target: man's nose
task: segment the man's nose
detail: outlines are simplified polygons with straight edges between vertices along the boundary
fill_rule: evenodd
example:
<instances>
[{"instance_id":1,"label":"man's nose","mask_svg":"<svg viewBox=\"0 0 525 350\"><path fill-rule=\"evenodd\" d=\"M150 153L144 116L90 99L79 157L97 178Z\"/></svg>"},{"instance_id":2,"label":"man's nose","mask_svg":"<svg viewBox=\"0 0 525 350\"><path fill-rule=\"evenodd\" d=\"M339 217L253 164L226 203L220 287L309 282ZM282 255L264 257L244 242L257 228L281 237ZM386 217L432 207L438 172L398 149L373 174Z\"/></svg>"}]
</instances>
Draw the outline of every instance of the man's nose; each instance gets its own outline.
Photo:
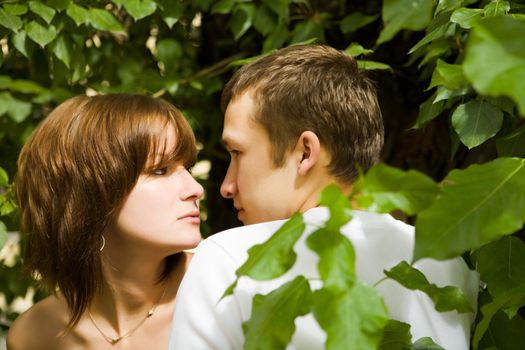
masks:
<instances>
[{"instance_id":1,"label":"man's nose","mask_svg":"<svg viewBox=\"0 0 525 350\"><path fill-rule=\"evenodd\" d=\"M234 176L234 172L231 165L228 168L226 175L221 185L220 190L221 195L225 198L229 199L233 198L237 191L236 177Z\"/></svg>"}]
</instances>

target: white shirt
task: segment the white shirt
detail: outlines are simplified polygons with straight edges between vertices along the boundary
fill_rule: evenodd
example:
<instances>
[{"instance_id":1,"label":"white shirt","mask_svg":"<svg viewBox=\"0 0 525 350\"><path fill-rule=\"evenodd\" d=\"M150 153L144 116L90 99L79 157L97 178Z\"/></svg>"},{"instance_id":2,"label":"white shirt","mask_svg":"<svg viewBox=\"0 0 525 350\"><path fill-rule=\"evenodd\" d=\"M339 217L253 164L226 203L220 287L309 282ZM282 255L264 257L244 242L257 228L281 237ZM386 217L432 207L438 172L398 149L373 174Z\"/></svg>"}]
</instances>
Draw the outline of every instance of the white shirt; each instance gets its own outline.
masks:
<instances>
[{"instance_id":1,"label":"white shirt","mask_svg":"<svg viewBox=\"0 0 525 350\"><path fill-rule=\"evenodd\" d=\"M317 264L318 256L306 247L305 238L316 228L308 223L321 225L329 216L327 208L313 208L303 214L307 226L305 232L294 248L298 256L295 265L284 275L274 280L261 282L245 277L241 277L233 294L221 300L222 293L236 280L235 272L248 258L247 250L252 246L265 241L282 226L285 220L274 221L234 228L216 234L203 241L198 247L178 292L169 346L170 350L213 349L221 350L232 349L242 349L244 341L242 323L250 318L252 299L256 293L266 294L300 274L309 279L318 279ZM411 262L414 243L414 228L387 215L357 211L350 222L343 227L342 231L351 241L354 246L356 257L356 274L358 279L370 285L374 284L384 277L383 270L388 270L403 260ZM429 336L438 344L448 350L468 350L473 313L459 314L455 311L442 313L435 310L432 300L424 292L410 290L391 280L387 280L380 283L376 288L383 297L389 312L389 318L410 324L413 342L422 337ZM470 271L461 258L444 261L423 259L413 265L425 274L429 281L441 287L451 285L462 288L473 309L476 309L479 278L477 273ZM296 319L296 329L288 349L323 349L326 336L310 313L309 315ZM322 287L311 282L312 290Z\"/></svg>"}]
</instances>

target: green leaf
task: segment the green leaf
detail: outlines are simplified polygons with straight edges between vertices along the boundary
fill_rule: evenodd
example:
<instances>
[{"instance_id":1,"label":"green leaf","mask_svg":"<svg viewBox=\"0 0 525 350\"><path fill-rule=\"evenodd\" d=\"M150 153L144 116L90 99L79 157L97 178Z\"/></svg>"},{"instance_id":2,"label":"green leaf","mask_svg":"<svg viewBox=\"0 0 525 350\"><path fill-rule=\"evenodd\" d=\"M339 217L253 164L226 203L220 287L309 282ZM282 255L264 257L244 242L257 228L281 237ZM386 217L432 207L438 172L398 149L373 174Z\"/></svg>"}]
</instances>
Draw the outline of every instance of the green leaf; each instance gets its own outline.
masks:
<instances>
[{"instance_id":1,"label":"green leaf","mask_svg":"<svg viewBox=\"0 0 525 350\"><path fill-rule=\"evenodd\" d=\"M497 0L495 0L484 6L484 15L487 17L501 16L507 14L511 8L509 2L507 1Z\"/></svg>"},{"instance_id":2,"label":"green leaf","mask_svg":"<svg viewBox=\"0 0 525 350\"><path fill-rule=\"evenodd\" d=\"M133 17L135 21L137 21L148 16L149 16L155 12L157 8L155 1L151 0L128 0L123 2L124 7L129 15Z\"/></svg>"},{"instance_id":3,"label":"green leaf","mask_svg":"<svg viewBox=\"0 0 525 350\"><path fill-rule=\"evenodd\" d=\"M264 36L266 36L274 30L277 24L277 20L270 10L264 5L262 5L257 8L254 16L253 25L256 30Z\"/></svg>"},{"instance_id":4,"label":"green leaf","mask_svg":"<svg viewBox=\"0 0 525 350\"><path fill-rule=\"evenodd\" d=\"M89 23L95 28L99 30L106 31L123 31L123 28L121 24L111 13L106 10L95 8L90 8L87 14Z\"/></svg>"},{"instance_id":5,"label":"green leaf","mask_svg":"<svg viewBox=\"0 0 525 350\"><path fill-rule=\"evenodd\" d=\"M12 4L6 3L8 4L4 4L4 7L5 11L11 14L16 16L20 16L25 14L28 12L28 8L26 5L22 4Z\"/></svg>"},{"instance_id":6,"label":"green leaf","mask_svg":"<svg viewBox=\"0 0 525 350\"><path fill-rule=\"evenodd\" d=\"M117 70L117 74L123 85L130 85L135 83L140 76L143 69L143 65L136 60L130 58L122 60Z\"/></svg>"},{"instance_id":7,"label":"green leaf","mask_svg":"<svg viewBox=\"0 0 525 350\"><path fill-rule=\"evenodd\" d=\"M319 204L328 208L330 212L330 217L325 224L326 229L334 231L339 231L340 228L352 219L351 210L352 206L348 198L343 193L339 187L333 184L327 186L322 190L319 201Z\"/></svg>"},{"instance_id":8,"label":"green leaf","mask_svg":"<svg viewBox=\"0 0 525 350\"><path fill-rule=\"evenodd\" d=\"M450 50L450 46L447 39L441 38L441 39L431 42L424 51L424 57L418 65L418 70L427 65L431 62L435 62L437 57L440 57L447 54Z\"/></svg>"},{"instance_id":9,"label":"green leaf","mask_svg":"<svg viewBox=\"0 0 525 350\"><path fill-rule=\"evenodd\" d=\"M7 92L0 92L0 105L3 105L11 119L16 122L19 123L23 121L30 115L32 107L31 103L21 101L13 97Z\"/></svg>"},{"instance_id":10,"label":"green leaf","mask_svg":"<svg viewBox=\"0 0 525 350\"><path fill-rule=\"evenodd\" d=\"M369 170L363 180L363 185L362 192L357 199L359 206L371 211L386 213L399 209L409 215L413 215L428 207L434 200L439 192L437 184L430 178L423 174L414 170L405 171L382 164L378 164Z\"/></svg>"},{"instance_id":11,"label":"green leaf","mask_svg":"<svg viewBox=\"0 0 525 350\"><path fill-rule=\"evenodd\" d=\"M525 304L525 284L522 284L493 300L492 302L481 307L482 319L477 324L472 340L472 345L473 349L478 349L478 344L489 327L493 318L498 311L507 307Z\"/></svg>"},{"instance_id":12,"label":"green leaf","mask_svg":"<svg viewBox=\"0 0 525 350\"><path fill-rule=\"evenodd\" d=\"M434 0L384 0L383 2L382 15L384 26L377 41L377 45L388 41L394 37L401 29L422 30L431 22L434 6Z\"/></svg>"},{"instance_id":13,"label":"green leaf","mask_svg":"<svg viewBox=\"0 0 525 350\"><path fill-rule=\"evenodd\" d=\"M352 43L345 49L345 53L353 57L355 57L363 54L366 55L374 52L372 51L374 50L366 49L358 43Z\"/></svg>"},{"instance_id":14,"label":"green leaf","mask_svg":"<svg viewBox=\"0 0 525 350\"><path fill-rule=\"evenodd\" d=\"M9 177L7 173L4 169L0 167L0 187L7 187L9 184Z\"/></svg>"},{"instance_id":15,"label":"green leaf","mask_svg":"<svg viewBox=\"0 0 525 350\"><path fill-rule=\"evenodd\" d=\"M425 30L426 34L416 45L410 49L409 54L410 54L418 50L425 45L438 40L445 40L449 37L455 35L456 24L450 22L450 17L451 13L449 10L448 12L440 13L435 16ZM447 47L449 44L447 41Z\"/></svg>"},{"instance_id":16,"label":"green leaf","mask_svg":"<svg viewBox=\"0 0 525 350\"><path fill-rule=\"evenodd\" d=\"M432 96L420 105L420 109L418 118L412 128L418 129L424 126L430 121L440 115L443 110L445 105L444 101L439 101L434 103L438 92L434 92Z\"/></svg>"},{"instance_id":17,"label":"green leaf","mask_svg":"<svg viewBox=\"0 0 525 350\"><path fill-rule=\"evenodd\" d=\"M305 225L301 214L296 213L275 232L270 239L263 243L255 245L248 250L249 257L245 263L237 269L236 274L238 277L243 276L248 276L256 280L267 280L276 278L284 274L292 267L296 260L296 254L293 249L293 247L304 231Z\"/></svg>"},{"instance_id":18,"label":"green leaf","mask_svg":"<svg viewBox=\"0 0 525 350\"><path fill-rule=\"evenodd\" d=\"M322 21L315 18L309 18L309 19L299 22L295 27L292 33L292 37L291 42L295 44L304 42L308 40L312 39L320 41L324 41L324 29L322 23Z\"/></svg>"},{"instance_id":19,"label":"green leaf","mask_svg":"<svg viewBox=\"0 0 525 350\"><path fill-rule=\"evenodd\" d=\"M479 145L491 138L500 130L503 120L503 113L501 110L489 103L476 100L472 100L464 104L459 105L452 114L452 124L462 143L470 149Z\"/></svg>"},{"instance_id":20,"label":"green leaf","mask_svg":"<svg viewBox=\"0 0 525 350\"><path fill-rule=\"evenodd\" d=\"M410 332L410 325L396 320L389 320L384 330L383 338L379 346L378 350L404 350L409 348L412 344L412 336Z\"/></svg>"},{"instance_id":21,"label":"green leaf","mask_svg":"<svg viewBox=\"0 0 525 350\"><path fill-rule=\"evenodd\" d=\"M473 310L462 290L456 287L451 286L439 287L436 285L429 282L423 273L407 263L406 261L402 261L388 271L384 271L386 276L396 281L405 287L412 290L420 290L427 294L434 302L436 310L443 312L456 310L460 313L472 312Z\"/></svg>"},{"instance_id":22,"label":"green leaf","mask_svg":"<svg viewBox=\"0 0 525 350\"><path fill-rule=\"evenodd\" d=\"M512 349L520 350L523 346L523 334L525 334L525 320L519 316L517 316L510 320L505 314L506 313L500 311L495 314L492 319L485 335L480 341L479 346L482 349L487 349L491 346L496 349L507 349L514 350Z\"/></svg>"},{"instance_id":23,"label":"green leaf","mask_svg":"<svg viewBox=\"0 0 525 350\"><path fill-rule=\"evenodd\" d=\"M365 15L360 12L354 12L342 19L340 23L340 28L342 32L346 34L354 32L370 23L374 22L380 15L373 15L369 16Z\"/></svg>"},{"instance_id":24,"label":"green leaf","mask_svg":"<svg viewBox=\"0 0 525 350\"><path fill-rule=\"evenodd\" d=\"M461 8L454 11L451 17L451 22L459 24L462 28L466 29L470 29L474 23L482 18L484 11L480 9Z\"/></svg>"},{"instance_id":25,"label":"green leaf","mask_svg":"<svg viewBox=\"0 0 525 350\"><path fill-rule=\"evenodd\" d=\"M519 128L510 133L510 134L496 140L496 147L499 157L525 157L525 124Z\"/></svg>"},{"instance_id":26,"label":"green leaf","mask_svg":"<svg viewBox=\"0 0 525 350\"><path fill-rule=\"evenodd\" d=\"M438 86L437 90L436 91L436 96L433 102L434 103L445 100L450 100L454 98L454 97L463 96L467 94L470 91L467 85L466 87L460 89L454 90L450 90L443 86Z\"/></svg>"},{"instance_id":27,"label":"green leaf","mask_svg":"<svg viewBox=\"0 0 525 350\"><path fill-rule=\"evenodd\" d=\"M487 97L486 100L511 116L514 116L516 107L515 103L509 98L504 96L499 96L501 97Z\"/></svg>"},{"instance_id":28,"label":"green leaf","mask_svg":"<svg viewBox=\"0 0 525 350\"><path fill-rule=\"evenodd\" d=\"M30 1L29 4L30 11L38 15L43 19L45 20L47 24L50 24L56 13L56 10L50 7L39 1Z\"/></svg>"},{"instance_id":29,"label":"green leaf","mask_svg":"<svg viewBox=\"0 0 525 350\"><path fill-rule=\"evenodd\" d=\"M220 0L214 4L211 11L212 14L217 13L223 14L227 14L230 13L232 8L235 3L235 0Z\"/></svg>"},{"instance_id":30,"label":"green leaf","mask_svg":"<svg viewBox=\"0 0 525 350\"><path fill-rule=\"evenodd\" d=\"M357 60L358 67L362 69L369 70L391 70L392 72L392 68L387 64L379 62L374 61L362 60Z\"/></svg>"},{"instance_id":31,"label":"green leaf","mask_svg":"<svg viewBox=\"0 0 525 350\"><path fill-rule=\"evenodd\" d=\"M8 215L13 212L16 208L16 205L14 201L13 194L13 193L10 187L4 195L0 195L0 216L4 216Z\"/></svg>"},{"instance_id":32,"label":"green leaf","mask_svg":"<svg viewBox=\"0 0 525 350\"><path fill-rule=\"evenodd\" d=\"M31 57L35 47L33 42L27 39L27 35L25 31L19 31L18 33L14 33L11 38L14 47L21 53L26 57L29 58Z\"/></svg>"},{"instance_id":33,"label":"green leaf","mask_svg":"<svg viewBox=\"0 0 525 350\"><path fill-rule=\"evenodd\" d=\"M19 17L5 11L4 9L0 8L0 25L11 30L16 33L22 26L22 22Z\"/></svg>"},{"instance_id":34,"label":"green leaf","mask_svg":"<svg viewBox=\"0 0 525 350\"><path fill-rule=\"evenodd\" d=\"M433 41L443 37L447 32L451 25L452 24L446 23L438 27L426 35L415 45L410 49L408 53L411 54L416 51L420 48L429 43Z\"/></svg>"},{"instance_id":35,"label":"green leaf","mask_svg":"<svg viewBox=\"0 0 525 350\"><path fill-rule=\"evenodd\" d=\"M419 339L408 349L411 350L445 350L445 349L437 344L429 337L424 337Z\"/></svg>"},{"instance_id":36,"label":"green leaf","mask_svg":"<svg viewBox=\"0 0 525 350\"><path fill-rule=\"evenodd\" d=\"M1 250L7 241L8 238L7 229L5 225L1 220L0 222L0 250Z\"/></svg>"},{"instance_id":37,"label":"green leaf","mask_svg":"<svg viewBox=\"0 0 525 350\"><path fill-rule=\"evenodd\" d=\"M477 264L477 270L480 274L480 279L486 283L491 296L494 300L508 291L525 283L525 245L518 237L505 237L482 247L475 253Z\"/></svg>"},{"instance_id":38,"label":"green leaf","mask_svg":"<svg viewBox=\"0 0 525 350\"><path fill-rule=\"evenodd\" d=\"M280 48L289 37L290 35L286 25L280 21L273 32L267 36L263 43L263 53L266 53L274 49Z\"/></svg>"},{"instance_id":39,"label":"green leaf","mask_svg":"<svg viewBox=\"0 0 525 350\"><path fill-rule=\"evenodd\" d=\"M164 21L170 29L177 23L182 16L184 11L183 5L181 1L175 1L165 0L161 3L163 8L162 17Z\"/></svg>"},{"instance_id":40,"label":"green leaf","mask_svg":"<svg viewBox=\"0 0 525 350\"><path fill-rule=\"evenodd\" d=\"M27 94L39 94L44 92L45 90L43 87L32 81L26 80L16 79L18 80L12 80L9 84L9 88L10 90Z\"/></svg>"},{"instance_id":41,"label":"green leaf","mask_svg":"<svg viewBox=\"0 0 525 350\"><path fill-rule=\"evenodd\" d=\"M255 6L252 4L244 4L244 3L236 6L233 12L232 17L230 23L230 29L234 37L236 41L252 26L254 13L255 13Z\"/></svg>"},{"instance_id":42,"label":"green leaf","mask_svg":"<svg viewBox=\"0 0 525 350\"><path fill-rule=\"evenodd\" d=\"M201 81L195 80L191 80L193 81L190 81L189 85L195 89L195 90L202 91L204 90L204 87Z\"/></svg>"},{"instance_id":43,"label":"green leaf","mask_svg":"<svg viewBox=\"0 0 525 350\"><path fill-rule=\"evenodd\" d=\"M11 118L15 122L19 123L25 120L31 113L32 107L31 103L19 100L15 98L11 98L8 102L8 114Z\"/></svg>"},{"instance_id":44,"label":"green leaf","mask_svg":"<svg viewBox=\"0 0 525 350\"><path fill-rule=\"evenodd\" d=\"M357 282L353 287L338 293L324 289L317 290L313 295L314 315L319 324L327 334L326 349L351 349L368 350L377 349L383 337L383 331L388 321L387 309L379 293L373 288Z\"/></svg>"},{"instance_id":45,"label":"green leaf","mask_svg":"<svg viewBox=\"0 0 525 350\"><path fill-rule=\"evenodd\" d=\"M471 81L474 87L480 94L494 96L504 95L512 98L517 104L521 114L525 116L525 36L521 34L525 33L525 21L516 20L508 16L486 18L478 22L471 31L469 40L467 44L465 60L463 64L466 77Z\"/></svg>"},{"instance_id":46,"label":"green leaf","mask_svg":"<svg viewBox=\"0 0 525 350\"><path fill-rule=\"evenodd\" d=\"M51 42L56 38L57 34L56 28L52 25L45 27L39 23L35 21L31 21L25 25L25 30L27 33L28 37L38 44L42 47L44 47Z\"/></svg>"},{"instance_id":47,"label":"green leaf","mask_svg":"<svg viewBox=\"0 0 525 350\"><path fill-rule=\"evenodd\" d=\"M431 82L428 89L430 89L436 86L443 86L448 89L453 90L461 89L467 86L467 81L463 73L462 65L453 64L449 64L445 62L438 58L437 62L436 67L433 73Z\"/></svg>"},{"instance_id":48,"label":"green leaf","mask_svg":"<svg viewBox=\"0 0 525 350\"><path fill-rule=\"evenodd\" d=\"M414 255L414 259L418 260L424 257L431 257L437 259L446 259L458 256L467 251L478 248L502 236L510 234L521 228L525 220L525 159L499 158L483 165L474 165L462 170L452 170L442 182L443 191L434 204L419 214L416 223L416 241Z\"/></svg>"},{"instance_id":49,"label":"green leaf","mask_svg":"<svg viewBox=\"0 0 525 350\"><path fill-rule=\"evenodd\" d=\"M279 18L287 20L289 16L289 6L292 2L294 0L263 0L262 2L268 6L273 11L279 16Z\"/></svg>"},{"instance_id":50,"label":"green leaf","mask_svg":"<svg viewBox=\"0 0 525 350\"><path fill-rule=\"evenodd\" d=\"M244 349L284 349L291 339L295 330L294 320L298 317L307 314L310 310L311 291L307 280L302 276L297 276L295 279L283 285L277 289L266 295L256 295L253 300L253 308L251 317L248 321L243 323L243 330L245 334L245 340Z\"/></svg>"},{"instance_id":51,"label":"green leaf","mask_svg":"<svg viewBox=\"0 0 525 350\"><path fill-rule=\"evenodd\" d=\"M157 44L157 59L164 64L165 72L167 76L173 76L180 65L181 58L185 54L182 45L177 41L173 39L161 39Z\"/></svg>"},{"instance_id":52,"label":"green leaf","mask_svg":"<svg viewBox=\"0 0 525 350\"><path fill-rule=\"evenodd\" d=\"M441 12L447 11L454 10L458 8L463 4L463 0L440 0L437 5L435 13L437 14Z\"/></svg>"},{"instance_id":53,"label":"green leaf","mask_svg":"<svg viewBox=\"0 0 525 350\"><path fill-rule=\"evenodd\" d=\"M54 55L64 63L69 70L72 59L74 53L72 44L69 38L64 34L63 34L58 37L58 39L51 44L50 47Z\"/></svg>"},{"instance_id":54,"label":"green leaf","mask_svg":"<svg viewBox=\"0 0 525 350\"><path fill-rule=\"evenodd\" d=\"M89 17L90 15L88 10L83 7L77 5L73 2L71 2L68 7L66 11L66 13L75 23L78 26L89 23Z\"/></svg>"},{"instance_id":55,"label":"green leaf","mask_svg":"<svg viewBox=\"0 0 525 350\"><path fill-rule=\"evenodd\" d=\"M47 0L47 5L59 11L61 11L66 10L69 6L71 4L72 0Z\"/></svg>"},{"instance_id":56,"label":"green leaf","mask_svg":"<svg viewBox=\"0 0 525 350\"><path fill-rule=\"evenodd\" d=\"M179 82L177 81L167 81L165 84L165 86L168 92L173 96L176 94L179 88Z\"/></svg>"},{"instance_id":57,"label":"green leaf","mask_svg":"<svg viewBox=\"0 0 525 350\"><path fill-rule=\"evenodd\" d=\"M53 88L51 89L47 89L37 96L33 97L31 100L32 103L37 104L47 104L51 102L58 103L63 101L75 95L69 90L62 88Z\"/></svg>"},{"instance_id":58,"label":"green leaf","mask_svg":"<svg viewBox=\"0 0 525 350\"><path fill-rule=\"evenodd\" d=\"M323 228L314 232L307 238L307 246L319 256L318 269L320 276L324 283L324 288L336 290L345 290L352 287L355 281L355 253L351 241L337 230L332 230Z\"/></svg>"}]
</instances>

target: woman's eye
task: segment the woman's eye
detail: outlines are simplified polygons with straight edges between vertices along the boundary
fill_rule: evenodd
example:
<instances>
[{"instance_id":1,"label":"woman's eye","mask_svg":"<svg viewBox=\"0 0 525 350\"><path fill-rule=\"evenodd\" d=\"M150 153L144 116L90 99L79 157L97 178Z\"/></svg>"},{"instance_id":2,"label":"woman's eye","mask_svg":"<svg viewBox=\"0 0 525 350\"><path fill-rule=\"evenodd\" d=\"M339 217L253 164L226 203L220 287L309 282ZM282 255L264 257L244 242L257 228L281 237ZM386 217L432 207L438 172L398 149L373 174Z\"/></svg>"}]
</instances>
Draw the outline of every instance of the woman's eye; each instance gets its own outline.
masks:
<instances>
[{"instance_id":1,"label":"woman's eye","mask_svg":"<svg viewBox=\"0 0 525 350\"><path fill-rule=\"evenodd\" d=\"M153 174L156 175L166 175L168 173L168 169L167 167L163 167L158 169L157 169L153 171Z\"/></svg>"},{"instance_id":2,"label":"woman's eye","mask_svg":"<svg viewBox=\"0 0 525 350\"><path fill-rule=\"evenodd\" d=\"M240 151L236 150L230 150L229 152L231 156L238 156L240 153Z\"/></svg>"}]
</instances>

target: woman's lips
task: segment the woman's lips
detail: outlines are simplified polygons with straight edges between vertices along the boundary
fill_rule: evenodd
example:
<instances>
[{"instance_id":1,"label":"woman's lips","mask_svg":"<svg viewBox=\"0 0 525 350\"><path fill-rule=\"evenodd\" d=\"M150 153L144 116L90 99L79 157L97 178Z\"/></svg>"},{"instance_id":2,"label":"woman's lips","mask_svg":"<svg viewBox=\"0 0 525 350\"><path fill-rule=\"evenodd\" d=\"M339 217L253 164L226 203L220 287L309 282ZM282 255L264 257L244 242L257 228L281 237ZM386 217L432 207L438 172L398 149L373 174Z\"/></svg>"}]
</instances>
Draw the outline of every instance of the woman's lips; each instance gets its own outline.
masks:
<instances>
[{"instance_id":1,"label":"woman's lips","mask_svg":"<svg viewBox=\"0 0 525 350\"><path fill-rule=\"evenodd\" d=\"M178 219L181 221L188 222L194 224L200 224L200 214L198 213L190 213L188 214L183 216Z\"/></svg>"}]
</instances>

